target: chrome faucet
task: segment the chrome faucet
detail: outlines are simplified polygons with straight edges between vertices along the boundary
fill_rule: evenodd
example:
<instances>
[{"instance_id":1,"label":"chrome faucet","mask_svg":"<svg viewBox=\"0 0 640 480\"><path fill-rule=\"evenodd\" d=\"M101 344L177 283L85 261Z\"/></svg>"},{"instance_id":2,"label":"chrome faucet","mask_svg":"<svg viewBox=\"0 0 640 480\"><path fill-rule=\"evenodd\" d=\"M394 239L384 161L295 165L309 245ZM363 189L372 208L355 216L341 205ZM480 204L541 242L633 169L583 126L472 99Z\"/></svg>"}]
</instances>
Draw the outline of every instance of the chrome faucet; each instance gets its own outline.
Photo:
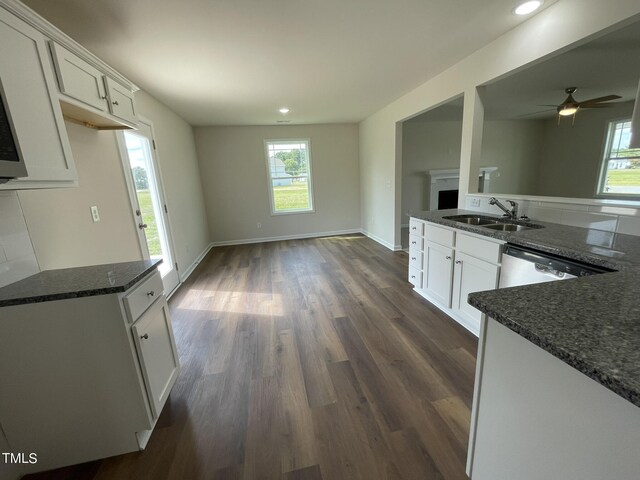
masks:
<instances>
[{"instance_id":1,"label":"chrome faucet","mask_svg":"<svg viewBox=\"0 0 640 480\"><path fill-rule=\"evenodd\" d=\"M518 203L511 200L506 201L512 206L511 210L510 210L494 197L489 198L489 205L495 205L503 211L505 216L513 220L518 220Z\"/></svg>"}]
</instances>

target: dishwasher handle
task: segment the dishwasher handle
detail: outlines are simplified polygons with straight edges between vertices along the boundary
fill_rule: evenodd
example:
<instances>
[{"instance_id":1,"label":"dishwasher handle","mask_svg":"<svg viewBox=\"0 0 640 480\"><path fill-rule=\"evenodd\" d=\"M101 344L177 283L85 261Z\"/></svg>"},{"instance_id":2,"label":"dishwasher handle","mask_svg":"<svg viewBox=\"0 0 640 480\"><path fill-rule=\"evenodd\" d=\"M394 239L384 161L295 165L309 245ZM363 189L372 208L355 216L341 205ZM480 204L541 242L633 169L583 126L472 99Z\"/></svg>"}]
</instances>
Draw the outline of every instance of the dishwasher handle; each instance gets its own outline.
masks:
<instances>
[{"instance_id":1,"label":"dishwasher handle","mask_svg":"<svg viewBox=\"0 0 640 480\"><path fill-rule=\"evenodd\" d=\"M510 256L536 264L536 269L538 269L538 265L543 266L549 269L557 272L579 277L602 273L612 272L613 270L598 266L583 263L570 259L557 256L552 254L531 249L511 244L506 244L502 255Z\"/></svg>"},{"instance_id":2,"label":"dishwasher handle","mask_svg":"<svg viewBox=\"0 0 640 480\"><path fill-rule=\"evenodd\" d=\"M560 280L565 278L567 274L551 267L543 264L535 263L535 270L540 273L549 275L555 277Z\"/></svg>"}]
</instances>

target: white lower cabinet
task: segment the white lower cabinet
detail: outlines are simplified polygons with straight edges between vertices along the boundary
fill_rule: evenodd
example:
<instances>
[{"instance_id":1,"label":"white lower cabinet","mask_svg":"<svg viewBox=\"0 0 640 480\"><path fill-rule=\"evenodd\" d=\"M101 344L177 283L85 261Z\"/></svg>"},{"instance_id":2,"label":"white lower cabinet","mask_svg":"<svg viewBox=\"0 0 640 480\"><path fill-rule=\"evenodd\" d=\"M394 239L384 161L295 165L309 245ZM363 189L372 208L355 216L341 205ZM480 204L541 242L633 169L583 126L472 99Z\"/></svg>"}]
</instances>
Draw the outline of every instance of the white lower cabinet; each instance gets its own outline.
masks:
<instances>
[{"instance_id":1,"label":"white lower cabinet","mask_svg":"<svg viewBox=\"0 0 640 480\"><path fill-rule=\"evenodd\" d=\"M408 281L418 289L423 289L423 258L424 236L424 226L425 222L419 219L411 218L409 228L409 258Z\"/></svg>"},{"instance_id":2,"label":"white lower cabinet","mask_svg":"<svg viewBox=\"0 0 640 480\"><path fill-rule=\"evenodd\" d=\"M156 301L136 322L132 327L133 336L135 340L137 351L154 417L158 417L176 379L179 372L179 363L166 300L163 298Z\"/></svg>"},{"instance_id":3,"label":"white lower cabinet","mask_svg":"<svg viewBox=\"0 0 640 480\"><path fill-rule=\"evenodd\" d=\"M47 470L144 449L179 373L179 363L167 303L162 291L157 289L160 273L155 271L124 292L0 307L0 428L13 452L36 453L38 460L37 464L20 466L20 475ZM141 297L150 299L145 307ZM125 308L126 302L137 308Z\"/></svg>"},{"instance_id":4,"label":"white lower cabinet","mask_svg":"<svg viewBox=\"0 0 640 480\"><path fill-rule=\"evenodd\" d=\"M446 307L451 307L453 260L454 252L453 248L445 246L429 241L428 240L425 244L423 273L424 271L423 289L427 292L442 305Z\"/></svg>"},{"instance_id":5,"label":"white lower cabinet","mask_svg":"<svg viewBox=\"0 0 640 480\"><path fill-rule=\"evenodd\" d=\"M424 239L418 239L410 234L410 239L416 243L410 244L409 280L414 286L416 291L474 334L479 335L482 314L466 302L469 293L497 288L499 279L501 251L504 242L448 227L424 222ZM421 273L416 267L415 260L421 254L423 260ZM415 278L418 273L422 274L421 279ZM417 249L422 244L423 250Z\"/></svg>"},{"instance_id":6,"label":"white lower cabinet","mask_svg":"<svg viewBox=\"0 0 640 480\"><path fill-rule=\"evenodd\" d=\"M452 310L457 315L457 319L468 329L474 331L479 329L483 314L478 310L467 303L467 298L470 293L497 288L498 284L499 266L476 258L470 255L460 252L456 252L455 262L454 267Z\"/></svg>"}]
</instances>

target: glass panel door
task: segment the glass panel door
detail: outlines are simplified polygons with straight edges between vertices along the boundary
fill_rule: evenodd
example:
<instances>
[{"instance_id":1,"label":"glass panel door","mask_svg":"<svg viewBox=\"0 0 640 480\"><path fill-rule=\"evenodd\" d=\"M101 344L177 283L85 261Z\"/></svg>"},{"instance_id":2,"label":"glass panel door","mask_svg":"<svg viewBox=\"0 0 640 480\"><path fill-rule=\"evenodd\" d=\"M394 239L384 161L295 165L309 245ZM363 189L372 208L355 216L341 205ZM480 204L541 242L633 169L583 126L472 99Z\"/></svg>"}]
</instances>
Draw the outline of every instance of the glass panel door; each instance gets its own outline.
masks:
<instances>
[{"instance_id":1,"label":"glass panel door","mask_svg":"<svg viewBox=\"0 0 640 480\"><path fill-rule=\"evenodd\" d=\"M164 260L158 267L162 276L166 294L170 293L179 283L179 279L175 266L170 235L168 229L167 212L158 172L155 163L151 131L150 125L140 123L138 131L124 131L122 135L128 159L130 174L128 181L134 214L137 225L143 256L147 258Z\"/></svg>"}]
</instances>

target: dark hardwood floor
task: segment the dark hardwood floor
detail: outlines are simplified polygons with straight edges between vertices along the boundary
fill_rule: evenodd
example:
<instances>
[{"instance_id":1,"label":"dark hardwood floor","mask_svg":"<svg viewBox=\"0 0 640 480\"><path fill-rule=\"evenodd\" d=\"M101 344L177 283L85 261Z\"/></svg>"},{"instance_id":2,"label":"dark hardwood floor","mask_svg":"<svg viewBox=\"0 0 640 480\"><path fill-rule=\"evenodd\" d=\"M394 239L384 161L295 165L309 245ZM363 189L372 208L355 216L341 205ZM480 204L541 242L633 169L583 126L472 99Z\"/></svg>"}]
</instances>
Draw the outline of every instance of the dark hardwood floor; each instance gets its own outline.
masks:
<instances>
[{"instance_id":1,"label":"dark hardwood floor","mask_svg":"<svg viewBox=\"0 0 640 480\"><path fill-rule=\"evenodd\" d=\"M477 343L476 338L414 293L407 281L407 254L391 252L364 236L355 235L215 248L170 301L182 370L146 450L30 477L42 479L281 479L286 480L467 479L464 472Z\"/></svg>"}]
</instances>

